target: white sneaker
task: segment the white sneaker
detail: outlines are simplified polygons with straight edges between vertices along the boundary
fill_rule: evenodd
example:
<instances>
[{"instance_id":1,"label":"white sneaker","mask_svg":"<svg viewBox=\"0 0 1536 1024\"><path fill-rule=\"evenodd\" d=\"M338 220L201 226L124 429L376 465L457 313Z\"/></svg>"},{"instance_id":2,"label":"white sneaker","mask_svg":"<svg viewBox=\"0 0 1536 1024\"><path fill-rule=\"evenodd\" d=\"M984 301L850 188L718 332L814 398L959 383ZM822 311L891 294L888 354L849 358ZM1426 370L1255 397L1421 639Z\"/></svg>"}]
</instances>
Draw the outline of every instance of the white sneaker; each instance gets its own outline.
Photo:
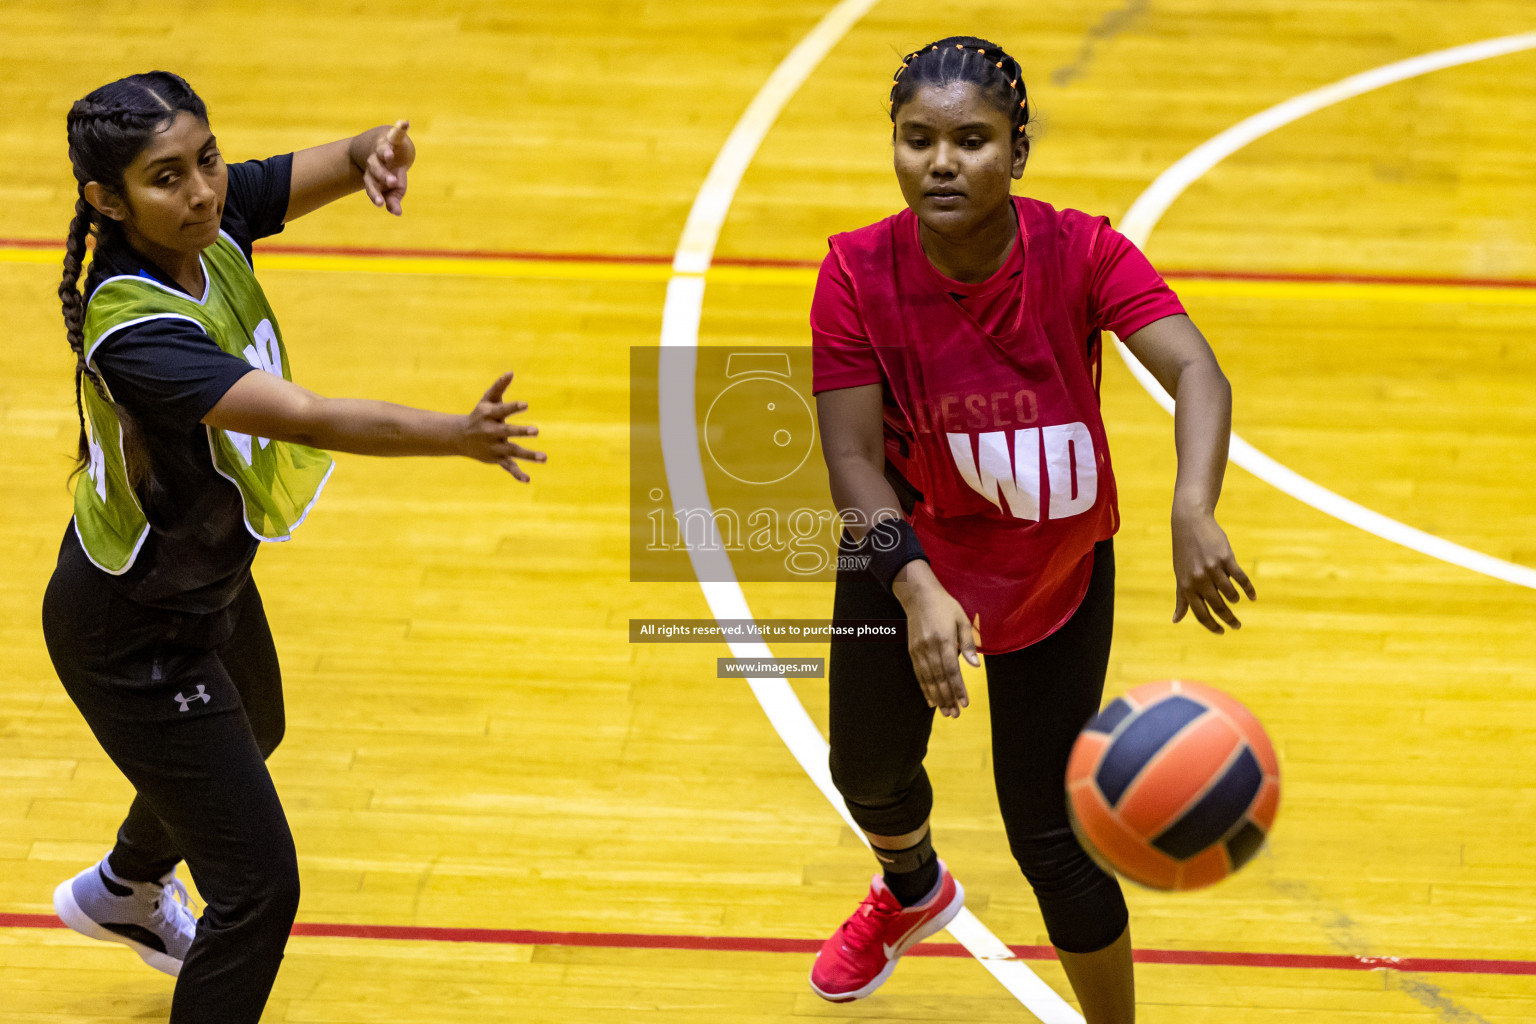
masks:
<instances>
[{"instance_id":1,"label":"white sneaker","mask_svg":"<svg viewBox=\"0 0 1536 1024\"><path fill-rule=\"evenodd\" d=\"M54 907L59 917L70 929L91 938L125 944L151 966L171 976L177 976L196 931L196 921L185 885L175 877L174 869L156 882L124 882L109 875L106 860L59 884L54 893Z\"/></svg>"}]
</instances>

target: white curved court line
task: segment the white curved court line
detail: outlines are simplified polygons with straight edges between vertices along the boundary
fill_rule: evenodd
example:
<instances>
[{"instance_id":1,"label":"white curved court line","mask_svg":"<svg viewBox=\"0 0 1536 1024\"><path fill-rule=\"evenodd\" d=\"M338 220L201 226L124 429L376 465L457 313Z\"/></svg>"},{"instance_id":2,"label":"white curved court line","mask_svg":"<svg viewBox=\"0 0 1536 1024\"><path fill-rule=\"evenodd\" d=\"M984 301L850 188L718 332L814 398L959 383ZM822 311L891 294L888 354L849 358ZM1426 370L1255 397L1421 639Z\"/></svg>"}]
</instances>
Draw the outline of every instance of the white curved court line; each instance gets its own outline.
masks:
<instances>
[{"instance_id":1,"label":"white curved court line","mask_svg":"<svg viewBox=\"0 0 1536 1024\"><path fill-rule=\"evenodd\" d=\"M1403 80L1450 67L1536 48L1536 32L1490 39L1424 54L1363 72L1296 96L1246 119L1195 148L1161 174L1134 202L1121 223L1120 231L1143 249L1158 221L1184 191L1226 157L1270 132L1339 102ZM1506 561L1465 547L1380 514L1323 487L1293 471L1233 433L1229 451L1233 462L1284 492L1329 515L1402 546L1497 579L1536 589L1536 569ZM1170 414L1174 409L1174 401L1117 337L1116 346L1121 357L1143 388Z\"/></svg>"},{"instance_id":2,"label":"white curved court line","mask_svg":"<svg viewBox=\"0 0 1536 1024\"><path fill-rule=\"evenodd\" d=\"M661 341L665 363L659 375L658 404L662 454L673 507L713 511L706 488L694 416L694 366L705 281L718 236L740 180L777 116L825 56L878 0L842 0L823 17L773 71L738 121L715 160L693 204L677 248L664 306ZM1032 1013L1046 1024L1083 1024L1083 1018L966 909L950 923L948 931ZM858 836L864 838L830 779L827 743L785 679L754 678L747 681L768 718L802 768ZM753 619L723 544L689 549L690 559L713 615L718 619ZM770 649L763 643L730 643L732 654L739 658L770 657Z\"/></svg>"}]
</instances>

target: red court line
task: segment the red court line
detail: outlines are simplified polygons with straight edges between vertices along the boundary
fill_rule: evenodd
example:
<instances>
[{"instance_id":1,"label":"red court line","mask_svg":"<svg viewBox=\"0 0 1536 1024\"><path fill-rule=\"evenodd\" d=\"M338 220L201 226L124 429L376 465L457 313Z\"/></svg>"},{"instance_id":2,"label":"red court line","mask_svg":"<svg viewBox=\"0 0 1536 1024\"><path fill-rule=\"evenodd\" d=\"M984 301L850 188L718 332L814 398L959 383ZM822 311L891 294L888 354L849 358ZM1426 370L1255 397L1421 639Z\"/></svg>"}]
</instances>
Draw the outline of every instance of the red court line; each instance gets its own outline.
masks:
<instances>
[{"instance_id":1,"label":"red court line","mask_svg":"<svg viewBox=\"0 0 1536 1024\"><path fill-rule=\"evenodd\" d=\"M1165 269L1160 271L1165 277L1268 282L1306 283L1372 284L1527 289L1536 287L1536 279L1452 277L1405 275L1376 275L1333 273L1230 271L1190 269Z\"/></svg>"},{"instance_id":2,"label":"red court line","mask_svg":"<svg viewBox=\"0 0 1536 1024\"><path fill-rule=\"evenodd\" d=\"M439 258L499 261L523 261L620 264L669 265L672 261L670 256L646 254L612 254L424 248L394 248L268 244L262 241L257 247L257 252L287 255L312 255L366 257ZM798 262L791 261L789 265L800 266Z\"/></svg>"},{"instance_id":3,"label":"red court line","mask_svg":"<svg viewBox=\"0 0 1536 1024\"><path fill-rule=\"evenodd\" d=\"M568 932L510 929L369 925L301 922L293 927L294 936L422 941L644 949L815 954L822 941L810 939L589 932ZM1137 963L1181 965L1348 970L1356 971L1390 969L1410 972L1536 976L1536 961L1448 958L1394 957L1366 957L1343 955L1140 949L1133 954ZM65 926L53 915L0 913L0 927L52 929ZM908 955L938 957L967 958L971 955L956 943L932 943L915 947ZM1054 950L1049 946L1010 946L1020 960L1054 960Z\"/></svg>"},{"instance_id":4,"label":"red court line","mask_svg":"<svg viewBox=\"0 0 1536 1024\"><path fill-rule=\"evenodd\" d=\"M612 264L671 265L672 257L659 254L608 254L528 251L472 250L425 248L389 248L326 246L301 246L268 244L258 243L257 252L287 255L325 255L340 256L467 259L497 261L522 261ZM820 266L820 260L743 257L715 257L712 264L731 266L814 269Z\"/></svg>"},{"instance_id":5,"label":"red court line","mask_svg":"<svg viewBox=\"0 0 1536 1024\"><path fill-rule=\"evenodd\" d=\"M660 254L616 254L466 249L287 245L260 242L257 251L269 254L393 258L423 258L647 265L670 265L672 257ZM1165 277L1268 282L1416 285L1523 289L1536 288L1536 279L1330 273L1241 271L1192 269L1163 269ZM717 256L712 263L721 266L816 269L820 265L820 259L801 259ZM9 238L0 237L0 248L43 249L62 249L61 240Z\"/></svg>"}]
</instances>

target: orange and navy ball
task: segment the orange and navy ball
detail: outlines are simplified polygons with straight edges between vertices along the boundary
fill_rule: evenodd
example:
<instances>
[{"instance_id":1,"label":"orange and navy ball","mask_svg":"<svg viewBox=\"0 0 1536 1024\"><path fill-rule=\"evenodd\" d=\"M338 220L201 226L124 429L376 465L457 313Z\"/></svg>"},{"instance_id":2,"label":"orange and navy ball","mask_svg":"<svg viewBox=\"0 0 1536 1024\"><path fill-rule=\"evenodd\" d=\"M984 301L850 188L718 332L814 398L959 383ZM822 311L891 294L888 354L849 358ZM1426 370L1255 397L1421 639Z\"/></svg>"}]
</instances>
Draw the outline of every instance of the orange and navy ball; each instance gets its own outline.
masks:
<instances>
[{"instance_id":1,"label":"orange and navy ball","mask_svg":"<svg viewBox=\"0 0 1536 1024\"><path fill-rule=\"evenodd\" d=\"M1200 684L1175 680L1142 684L1112 702L1087 725L1074 745L1067 768L1067 792L1071 823L1081 842L1102 866L1146 887L1165 890L1189 890L1213 884L1240 868L1260 849L1274 821L1279 802L1279 767L1273 747L1255 716L1230 695Z\"/></svg>"}]
</instances>

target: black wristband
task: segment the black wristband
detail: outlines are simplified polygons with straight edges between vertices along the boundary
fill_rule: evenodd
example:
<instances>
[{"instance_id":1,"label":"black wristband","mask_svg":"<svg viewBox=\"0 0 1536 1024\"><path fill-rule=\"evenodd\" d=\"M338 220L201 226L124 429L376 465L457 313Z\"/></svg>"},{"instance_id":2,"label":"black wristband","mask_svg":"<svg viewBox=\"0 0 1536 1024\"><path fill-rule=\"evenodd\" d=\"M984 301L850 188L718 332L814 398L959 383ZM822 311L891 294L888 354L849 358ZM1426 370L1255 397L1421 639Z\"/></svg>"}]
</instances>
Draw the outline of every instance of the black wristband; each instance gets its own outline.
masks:
<instances>
[{"instance_id":1,"label":"black wristband","mask_svg":"<svg viewBox=\"0 0 1536 1024\"><path fill-rule=\"evenodd\" d=\"M927 557L911 523L903 519L884 519L877 523L866 534L861 544L862 552L869 557L869 571L888 591L892 589L894 578L906 564L917 559L927 561Z\"/></svg>"}]
</instances>

